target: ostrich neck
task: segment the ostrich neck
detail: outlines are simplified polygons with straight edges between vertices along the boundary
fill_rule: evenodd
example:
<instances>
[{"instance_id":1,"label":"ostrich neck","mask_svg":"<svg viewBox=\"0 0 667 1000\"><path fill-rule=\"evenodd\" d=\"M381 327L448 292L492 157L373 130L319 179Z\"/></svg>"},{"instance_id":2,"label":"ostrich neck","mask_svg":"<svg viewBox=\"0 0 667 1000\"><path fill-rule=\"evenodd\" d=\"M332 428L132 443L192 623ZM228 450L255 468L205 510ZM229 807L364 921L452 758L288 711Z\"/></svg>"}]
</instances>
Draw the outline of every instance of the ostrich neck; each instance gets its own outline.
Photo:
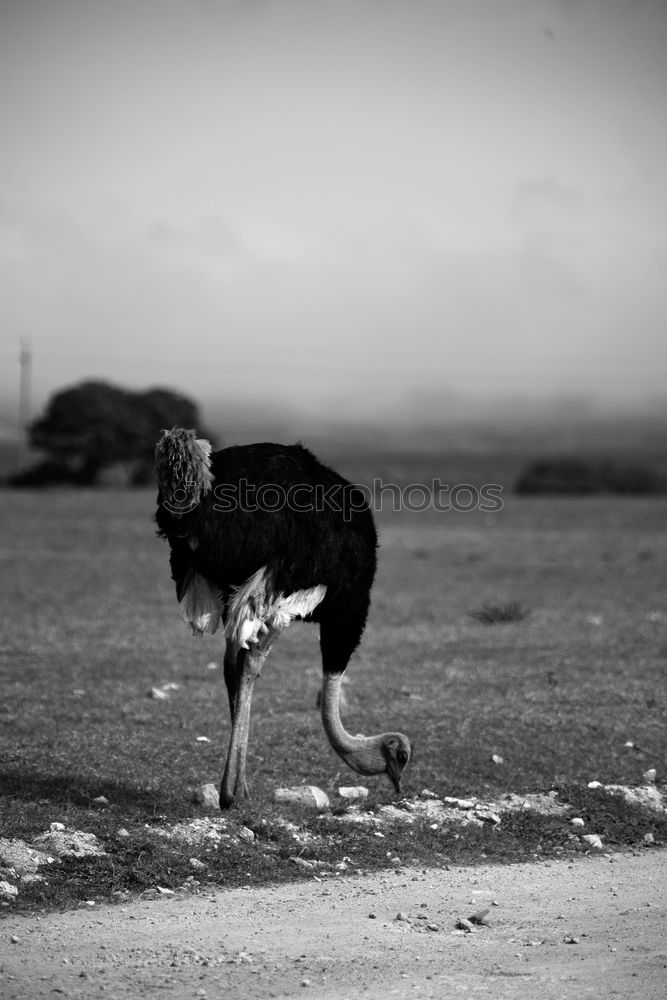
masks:
<instances>
[{"instance_id":1,"label":"ostrich neck","mask_svg":"<svg viewBox=\"0 0 667 1000\"><path fill-rule=\"evenodd\" d=\"M321 710L324 729L331 746L350 767L359 773L370 775L382 773L387 767L381 749L381 737L354 736L346 731L341 721L339 708L342 674L324 674L321 703Z\"/></svg>"}]
</instances>

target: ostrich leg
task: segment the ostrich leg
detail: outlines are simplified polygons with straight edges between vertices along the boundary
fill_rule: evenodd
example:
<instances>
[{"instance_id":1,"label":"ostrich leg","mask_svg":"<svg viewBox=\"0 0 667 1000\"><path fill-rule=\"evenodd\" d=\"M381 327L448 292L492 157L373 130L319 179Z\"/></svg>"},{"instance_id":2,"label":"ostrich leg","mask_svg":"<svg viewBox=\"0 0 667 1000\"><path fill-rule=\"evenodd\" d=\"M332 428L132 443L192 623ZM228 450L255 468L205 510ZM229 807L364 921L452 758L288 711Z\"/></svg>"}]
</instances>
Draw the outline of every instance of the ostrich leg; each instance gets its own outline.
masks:
<instances>
[{"instance_id":1,"label":"ostrich leg","mask_svg":"<svg viewBox=\"0 0 667 1000\"><path fill-rule=\"evenodd\" d=\"M224 656L224 677L228 695L231 722L233 728L236 706L236 700L239 687L239 683L246 651L239 646L238 642L231 638L227 638ZM249 792L246 783L243 789L243 797L249 798Z\"/></svg>"},{"instance_id":2,"label":"ostrich leg","mask_svg":"<svg viewBox=\"0 0 667 1000\"><path fill-rule=\"evenodd\" d=\"M270 629L259 641L248 649L242 649L235 643L230 643L225 655L225 679L229 696L232 728L226 764L220 792L220 808L229 808L238 797L247 795L247 789L245 775L252 695L255 681L260 674L278 630Z\"/></svg>"}]
</instances>

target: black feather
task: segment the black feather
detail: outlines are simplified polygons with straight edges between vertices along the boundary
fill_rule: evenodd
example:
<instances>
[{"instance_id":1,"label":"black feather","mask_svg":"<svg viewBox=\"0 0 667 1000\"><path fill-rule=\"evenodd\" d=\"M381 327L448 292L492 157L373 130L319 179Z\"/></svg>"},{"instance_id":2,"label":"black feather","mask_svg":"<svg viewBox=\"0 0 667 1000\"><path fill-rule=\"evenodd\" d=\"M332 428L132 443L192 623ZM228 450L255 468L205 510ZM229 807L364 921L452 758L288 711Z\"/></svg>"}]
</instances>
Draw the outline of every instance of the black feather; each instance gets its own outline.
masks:
<instances>
[{"instance_id":1,"label":"black feather","mask_svg":"<svg viewBox=\"0 0 667 1000\"><path fill-rule=\"evenodd\" d=\"M210 455L211 485L193 509L176 514L162 501L166 490L172 496L179 483L161 483L156 518L160 534L167 538L171 549L171 569L179 600L192 570L204 576L221 592L223 599L262 567L267 567L276 593L288 594L323 584L327 589L325 597L309 618L321 623L321 645L325 672L343 671L362 634L365 625L376 567L377 536L373 517L362 492L300 445L261 444L225 448ZM169 434L162 441L162 447L169 449Z\"/></svg>"}]
</instances>

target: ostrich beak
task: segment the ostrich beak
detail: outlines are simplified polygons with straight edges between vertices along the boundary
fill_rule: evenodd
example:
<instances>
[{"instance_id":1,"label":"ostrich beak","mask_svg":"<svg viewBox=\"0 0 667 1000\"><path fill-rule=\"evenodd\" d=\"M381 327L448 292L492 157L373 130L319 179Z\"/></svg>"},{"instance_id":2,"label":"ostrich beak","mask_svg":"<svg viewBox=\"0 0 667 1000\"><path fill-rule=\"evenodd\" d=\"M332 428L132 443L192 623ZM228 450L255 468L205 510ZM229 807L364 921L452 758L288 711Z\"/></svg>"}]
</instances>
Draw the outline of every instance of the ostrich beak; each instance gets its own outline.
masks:
<instances>
[{"instance_id":1,"label":"ostrich beak","mask_svg":"<svg viewBox=\"0 0 667 1000\"><path fill-rule=\"evenodd\" d=\"M387 762L386 772L395 789L396 793L400 795L401 791L400 782L401 774L401 770L398 763L394 758L390 758Z\"/></svg>"}]
</instances>

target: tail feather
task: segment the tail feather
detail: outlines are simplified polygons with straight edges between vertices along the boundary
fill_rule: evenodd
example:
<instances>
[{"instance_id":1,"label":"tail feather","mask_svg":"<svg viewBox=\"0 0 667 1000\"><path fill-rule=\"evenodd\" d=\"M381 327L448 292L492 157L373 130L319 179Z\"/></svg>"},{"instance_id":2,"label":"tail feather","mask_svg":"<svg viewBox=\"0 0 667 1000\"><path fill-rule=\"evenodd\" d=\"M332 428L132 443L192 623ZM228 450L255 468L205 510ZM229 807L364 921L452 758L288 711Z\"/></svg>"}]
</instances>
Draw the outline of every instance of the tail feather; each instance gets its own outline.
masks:
<instances>
[{"instance_id":1,"label":"tail feather","mask_svg":"<svg viewBox=\"0 0 667 1000\"><path fill-rule=\"evenodd\" d=\"M155 452L155 460L162 503L173 516L178 517L191 511L196 507L202 496L212 490L213 478L210 467L211 445L206 439L197 439L195 431L178 428L163 431Z\"/></svg>"},{"instance_id":2,"label":"tail feather","mask_svg":"<svg viewBox=\"0 0 667 1000\"><path fill-rule=\"evenodd\" d=\"M270 603L271 582L267 567L262 567L242 584L234 588L226 608L225 623L225 632L228 637L236 639L243 648L248 648L248 641L257 635L267 614Z\"/></svg>"},{"instance_id":3,"label":"tail feather","mask_svg":"<svg viewBox=\"0 0 667 1000\"><path fill-rule=\"evenodd\" d=\"M326 585L318 585L312 588L296 591L287 596L273 591L271 574L266 567L262 567L240 586L235 588L226 608L225 625L225 632L227 636L235 639L243 649L258 641L260 633L267 633L269 629L278 630L286 628L294 618L310 615L325 597Z\"/></svg>"},{"instance_id":4,"label":"tail feather","mask_svg":"<svg viewBox=\"0 0 667 1000\"><path fill-rule=\"evenodd\" d=\"M212 634L216 632L222 616L223 608L222 596L217 588L202 575L190 569L184 583L179 608L182 619L191 625L193 635L203 635L205 631Z\"/></svg>"}]
</instances>

